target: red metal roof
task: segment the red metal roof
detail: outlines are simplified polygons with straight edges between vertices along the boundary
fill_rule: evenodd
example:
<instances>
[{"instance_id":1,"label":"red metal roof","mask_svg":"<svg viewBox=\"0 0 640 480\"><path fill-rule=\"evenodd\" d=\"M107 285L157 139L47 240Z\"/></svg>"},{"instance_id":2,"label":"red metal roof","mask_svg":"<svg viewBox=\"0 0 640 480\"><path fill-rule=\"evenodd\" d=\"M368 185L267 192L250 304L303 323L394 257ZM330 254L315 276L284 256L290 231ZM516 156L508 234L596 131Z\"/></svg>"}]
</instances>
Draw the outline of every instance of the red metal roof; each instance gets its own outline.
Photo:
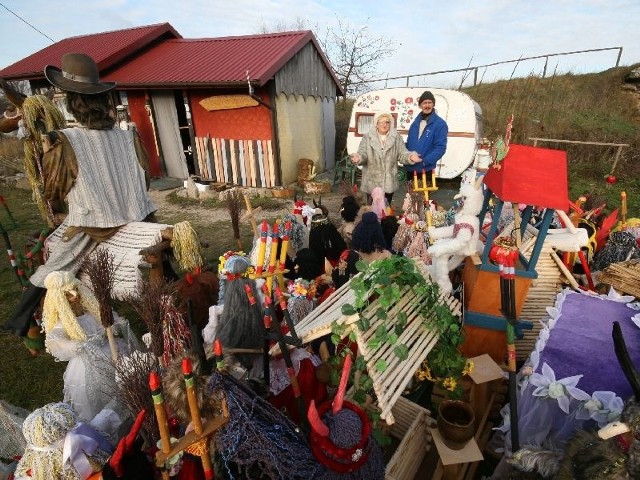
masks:
<instances>
[{"instance_id":1,"label":"red metal roof","mask_svg":"<svg viewBox=\"0 0 640 480\"><path fill-rule=\"evenodd\" d=\"M502 201L555 209L566 210L569 206L567 167L567 159L565 151L523 145L511 144L507 155L500 163L500 169L491 167L484 177L484 182Z\"/></svg>"},{"instance_id":2,"label":"red metal roof","mask_svg":"<svg viewBox=\"0 0 640 480\"><path fill-rule=\"evenodd\" d=\"M229 37L198 39L181 39L167 40L136 56L103 77L107 81L116 81L119 88L161 87L199 84L211 86L230 86L247 83L247 71L251 82L255 85L262 86L268 81L297 53L310 42L314 44L327 69L333 75L331 66L318 45L311 30ZM334 78L339 88L339 82Z\"/></svg>"},{"instance_id":3,"label":"red metal roof","mask_svg":"<svg viewBox=\"0 0 640 480\"><path fill-rule=\"evenodd\" d=\"M107 70L129 55L157 40L164 39L183 38L169 23L156 24L106 32L72 37L57 42L7 67L0 71L0 77L7 79L33 79L44 78L43 70L46 65L54 65L59 67L63 54L72 52L77 53L84 53L92 57L96 62L101 72Z\"/></svg>"}]
</instances>

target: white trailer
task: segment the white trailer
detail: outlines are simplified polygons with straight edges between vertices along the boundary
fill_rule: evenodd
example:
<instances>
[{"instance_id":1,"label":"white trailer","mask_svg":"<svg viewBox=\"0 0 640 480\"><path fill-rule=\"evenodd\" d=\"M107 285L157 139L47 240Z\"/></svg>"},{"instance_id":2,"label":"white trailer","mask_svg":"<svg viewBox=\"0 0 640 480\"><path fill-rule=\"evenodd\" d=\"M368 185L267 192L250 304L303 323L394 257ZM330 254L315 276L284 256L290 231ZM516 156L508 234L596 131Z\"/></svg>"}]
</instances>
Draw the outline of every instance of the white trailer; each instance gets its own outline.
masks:
<instances>
[{"instance_id":1,"label":"white trailer","mask_svg":"<svg viewBox=\"0 0 640 480\"><path fill-rule=\"evenodd\" d=\"M374 115L381 112L389 112L394 118L397 130L405 140L411 123L420 110L417 104L418 97L426 90L431 91L436 99L435 107L436 113L448 123L448 137L446 153L437 164L435 169L437 177L448 179L456 177L471 166L482 168L487 155L477 155L482 142L482 132L483 119L481 107L468 95L460 91L423 87L401 87L377 90L366 93L356 98L353 106L347 138L347 153L351 154L357 151L362 136L372 127Z\"/></svg>"}]
</instances>

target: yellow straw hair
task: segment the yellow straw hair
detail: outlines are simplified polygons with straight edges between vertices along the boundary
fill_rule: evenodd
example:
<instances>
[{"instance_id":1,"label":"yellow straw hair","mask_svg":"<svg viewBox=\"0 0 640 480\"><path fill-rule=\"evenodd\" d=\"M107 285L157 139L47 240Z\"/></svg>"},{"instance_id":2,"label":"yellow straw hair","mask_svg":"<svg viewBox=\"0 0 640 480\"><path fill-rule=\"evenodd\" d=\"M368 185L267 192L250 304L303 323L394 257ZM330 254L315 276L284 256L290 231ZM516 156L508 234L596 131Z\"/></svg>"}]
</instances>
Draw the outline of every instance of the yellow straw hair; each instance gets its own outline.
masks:
<instances>
[{"instance_id":1,"label":"yellow straw hair","mask_svg":"<svg viewBox=\"0 0 640 480\"><path fill-rule=\"evenodd\" d=\"M24 142L25 158L25 172L32 190L34 200L42 216L47 222L50 227L54 226L52 210L43 197L43 187L41 158L43 154L42 134L66 127L66 122L63 115L53 102L48 97L41 95L28 96L24 101L22 108L24 127L27 131L27 137ZM44 131L41 130L43 123Z\"/></svg>"},{"instance_id":2,"label":"yellow straw hair","mask_svg":"<svg viewBox=\"0 0 640 480\"><path fill-rule=\"evenodd\" d=\"M60 320L67 334L72 340L86 340L86 335L80 326L68 300L65 294L70 291L77 290L80 296L81 304L86 311L95 317L97 321L100 321L100 315L98 302L92 292L86 287L69 272L56 271L49 274L45 280L45 287L47 290L44 301L43 310L43 326L46 334L50 332Z\"/></svg>"},{"instance_id":3,"label":"yellow straw hair","mask_svg":"<svg viewBox=\"0 0 640 480\"><path fill-rule=\"evenodd\" d=\"M173 225L173 235L171 245L176 259L181 270L186 271L191 271L203 265L203 260L201 254L199 240L197 234L189 222L185 221Z\"/></svg>"}]
</instances>

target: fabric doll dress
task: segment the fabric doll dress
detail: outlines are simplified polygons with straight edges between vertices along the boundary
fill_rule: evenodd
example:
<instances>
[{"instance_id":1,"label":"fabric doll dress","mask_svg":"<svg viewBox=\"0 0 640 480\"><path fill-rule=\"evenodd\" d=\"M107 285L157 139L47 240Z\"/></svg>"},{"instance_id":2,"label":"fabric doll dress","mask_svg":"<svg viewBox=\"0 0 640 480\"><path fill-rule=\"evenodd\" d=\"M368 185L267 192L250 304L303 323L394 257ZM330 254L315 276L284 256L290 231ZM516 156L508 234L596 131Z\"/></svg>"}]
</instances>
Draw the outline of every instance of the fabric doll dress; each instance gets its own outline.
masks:
<instances>
[{"instance_id":1,"label":"fabric doll dress","mask_svg":"<svg viewBox=\"0 0 640 480\"><path fill-rule=\"evenodd\" d=\"M80 341L71 340L60 321L51 331L47 333L46 348L57 361L69 361L63 377L64 383L64 402L71 404L80 421L89 422L116 397L115 371L105 330L99 322L91 314L84 314L76 318L88 339ZM128 326L128 322L114 312L114 323L112 328L115 336L119 356L126 356L138 349L138 343Z\"/></svg>"}]
</instances>

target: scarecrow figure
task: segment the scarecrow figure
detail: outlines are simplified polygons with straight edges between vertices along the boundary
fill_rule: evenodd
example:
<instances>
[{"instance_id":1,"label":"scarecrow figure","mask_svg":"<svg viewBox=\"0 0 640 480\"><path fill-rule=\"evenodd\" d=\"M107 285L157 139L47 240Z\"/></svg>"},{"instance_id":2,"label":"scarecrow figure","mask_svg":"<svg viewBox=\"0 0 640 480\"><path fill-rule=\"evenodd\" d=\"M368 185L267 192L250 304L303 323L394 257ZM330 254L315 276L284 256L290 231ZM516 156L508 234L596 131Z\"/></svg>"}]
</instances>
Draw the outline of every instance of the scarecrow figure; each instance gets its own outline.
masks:
<instances>
[{"instance_id":1,"label":"scarecrow figure","mask_svg":"<svg viewBox=\"0 0 640 480\"><path fill-rule=\"evenodd\" d=\"M147 155L136 131L116 129L110 95L116 84L112 82L100 82L97 65L91 57L78 53L69 53L62 56L62 69L50 65L45 67L44 74L51 84L65 91L67 109L81 125L51 132L44 136L43 177L45 199L52 202L67 201L69 214L58 228L62 234L62 240L43 265L31 276L30 283L14 313L5 326L21 336L26 335L32 316L45 292L44 284L46 276L53 271L68 271L75 274L86 256L101 242L115 234L121 226L131 222L149 219L156 209L147 192L149 183Z\"/></svg>"},{"instance_id":2,"label":"scarecrow figure","mask_svg":"<svg viewBox=\"0 0 640 480\"><path fill-rule=\"evenodd\" d=\"M64 374L64 401L72 405L77 415L82 421L89 422L112 401L115 391L115 368L111 360L111 355L104 328L100 322L100 313L98 303L92 292L69 272L51 272L44 283L48 291L44 301L43 316L43 327L46 334L46 349L57 361L69 361ZM114 314L114 334L123 336L117 342L117 347L121 354L126 355L139 348L134 334L130 331L127 321ZM118 413L115 412L113 427L116 431L121 422Z\"/></svg>"}]
</instances>

